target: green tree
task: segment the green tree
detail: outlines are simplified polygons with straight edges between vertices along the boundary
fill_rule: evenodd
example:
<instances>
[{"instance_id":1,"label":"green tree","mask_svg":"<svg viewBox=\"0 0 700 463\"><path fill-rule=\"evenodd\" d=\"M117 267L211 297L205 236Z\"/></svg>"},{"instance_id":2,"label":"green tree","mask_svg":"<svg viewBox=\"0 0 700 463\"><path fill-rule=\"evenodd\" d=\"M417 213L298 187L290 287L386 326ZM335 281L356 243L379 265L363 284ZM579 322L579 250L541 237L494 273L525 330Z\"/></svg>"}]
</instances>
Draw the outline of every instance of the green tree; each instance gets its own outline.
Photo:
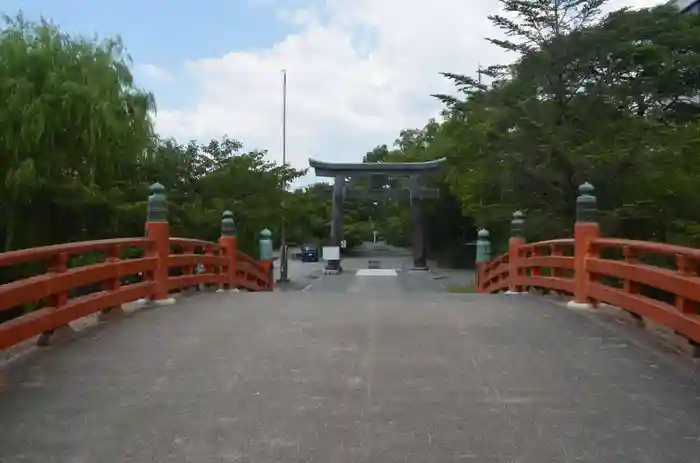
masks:
<instances>
[{"instance_id":1,"label":"green tree","mask_svg":"<svg viewBox=\"0 0 700 463\"><path fill-rule=\"evenodd\" d=\"M117 39L100 41L71 37L63 33L52 23L45 21L34 23L20 16L4 18L0 34L0 100L4 102L0 115L0 209L2 213L0 225L4 250L58 241L76 240L90 235L92 226L107 230L112 210L121 197L119 179L124 179L135 167L138 157L150 144L153 134L149 112L154 109L154 97L135 86L121 42ZM61 227L50 226L60 223Z\"/></svg>"},{"instance_id":2,"label":"green tree","mask_svg":"<svg viewBox=\"0 0 700 463\"><path fill-rule=\"evenodd\" d=\"M695 223L694 214L678 204L697 204L697 196L689 187L697 178L697 138L696 105L686 97L698 94L698 35L700 22L696 16L680 15L669 6L637 11L622 10L600 19L595 14L601 2L512 2L505 2L517 17L510 21L497 17L491 19L519 39L513 43L493 41L522 55L511 67L496 66L491 85L480 87L468 77L447 74L463 92L465 99L440 97L448 104L447 121L442 127L442 144L453 166L447 180L468 215L475 216L482 225L504 232L509 214L516 209L526 209L532 239L570 233L577 186L586 179L596 185L604 222L610 233L628 235L633 232L640 238L666 239L670 227L681 215Z\"/></svg>"},{"instance_id":3,"label":"green tree","mask_svg":"<svg viewBox=\"0 0 700 463\"><path fill-rule=\"evenodd\" d=\"M237 219L241 248L249 252L257 252L257 233L264 227L275 229L279 226L284 198L292 194L281 190L282 180L289 182L304 174L303 170L282 167L268 161L264 151L245 152L241 142L227 136L202 144L193 141L186 144L161 139L153 133L151 115L155 108L153 96L137 87L130 72L128 55L119 39L91 40L66 34L49 21L30 22L20 15L5 18L0 33L0 98L5 102L0 117L0 235L5 250L62 242L142 234L149 185L157 180L165 185L170 205L169 218L173 234L214 240L218 237L221 211L232 209Z\"/></svg>"}]
</instances>

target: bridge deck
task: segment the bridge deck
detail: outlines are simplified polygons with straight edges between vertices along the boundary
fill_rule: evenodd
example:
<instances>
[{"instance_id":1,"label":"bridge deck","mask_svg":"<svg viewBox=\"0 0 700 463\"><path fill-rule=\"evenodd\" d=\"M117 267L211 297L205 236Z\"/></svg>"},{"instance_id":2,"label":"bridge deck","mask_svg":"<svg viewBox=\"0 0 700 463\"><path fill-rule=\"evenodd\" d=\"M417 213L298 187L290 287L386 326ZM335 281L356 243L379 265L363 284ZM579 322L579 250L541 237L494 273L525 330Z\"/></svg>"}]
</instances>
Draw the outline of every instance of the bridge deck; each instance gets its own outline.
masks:
<instances>
[{"instance_id":1,"label":"bridge deck","mask_svg":"<svg viewBox=\"0 0 700 463\"><path fill-rule=\"evenodd\" d=\"M360 281L348 274L324 279L317 286L346 284L342 290L255 294L207 294L189 298L174 306L147 310L100 328L11 366L0 389L0 462L27 462L311 462L565 462L694 462L700 452L700 384L694 370L586 315L531 297L410 293L409 274Z\"/></svg>"}]
</instances>

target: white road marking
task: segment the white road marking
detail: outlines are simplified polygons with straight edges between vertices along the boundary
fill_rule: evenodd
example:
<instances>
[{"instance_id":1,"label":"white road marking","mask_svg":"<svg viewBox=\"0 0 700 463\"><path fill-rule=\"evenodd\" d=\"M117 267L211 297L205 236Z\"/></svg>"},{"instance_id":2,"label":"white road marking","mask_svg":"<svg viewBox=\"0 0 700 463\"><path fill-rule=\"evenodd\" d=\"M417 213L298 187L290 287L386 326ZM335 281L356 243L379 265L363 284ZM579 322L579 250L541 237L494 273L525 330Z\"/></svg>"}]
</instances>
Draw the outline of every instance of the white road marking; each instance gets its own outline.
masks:
<instances>
[{"instance_id":1,"label":"white road marking","mask_svg":"<svg viewBox=\"0 0 700 463\"><path fill-rule=\"evenodd\" d=\"M356 271L356 276L398 276L398 275L395 269L360 269Z\"/></svg>"},{"instance_id":2,"label":"white road marking","mask_svg":"<svg viewBox=\"0 0 700 463\"><path fill-rule=\"evenodd\" d=\"M319 275L315 280L311 282L302 289L301 291L308 291L312 286L313 285L318 282L322 279L323 275Z\"/></svg>"}]
</instances>

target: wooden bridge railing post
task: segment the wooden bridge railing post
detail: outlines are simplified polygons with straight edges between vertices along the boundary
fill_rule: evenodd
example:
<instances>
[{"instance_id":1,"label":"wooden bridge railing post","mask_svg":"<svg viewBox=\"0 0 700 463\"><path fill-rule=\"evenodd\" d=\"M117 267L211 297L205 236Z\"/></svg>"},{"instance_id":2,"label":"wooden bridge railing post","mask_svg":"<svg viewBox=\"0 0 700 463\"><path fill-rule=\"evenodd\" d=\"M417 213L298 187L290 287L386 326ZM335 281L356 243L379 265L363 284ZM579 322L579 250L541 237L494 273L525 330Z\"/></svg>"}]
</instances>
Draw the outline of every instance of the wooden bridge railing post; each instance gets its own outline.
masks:
<instances>
[{"instance_id":1,"label":"wooden bridge railing post","mask_svg":"<svg viewBox=\"0 0 700 463\"><path fill-rule=\"evenodd\" d=\"M226 273L226 281L221 289L232 291L238 291L237 274L237 244L236 227L233 213L229 210L222 212L221 227L221 235L219 241L221 251L225 257L227 266L223 269Z\"/></svg>"},{"instance_id":2,"label":"wooden bridge railing post","mask_svg":"<svg viewBox=\"0 0 700 463\"><path fill-rule=\"evenodd\" d=\"M597 220L597 201L593 193L595 188L587 182L579 186L579 195L576 202L576 220L574 232L574 298L567 304L573 308L590 308L594 303L588 295L588 286L592 278L587 268L587 258L596 251L591 249L590 242L600 236L599 224Z\"/></svg>"},{"instance_id":3,"label":"wooden bridge railing post","mask_svg":"<svg viewBox=\"0 0 700 463\"><path fill-rule=\"evenodd\" d=\"M485 229L478 230L476 246L476 264L475 273L476 277L475 286L478 290L482 289L482 285L486 283L483 280L485 267L491 259L491 252L490 233Z\"/></svg>"},{"instance_id":4,"label":"wooden bridge railing post","mask_svg":"<svg viewBox=\"0 0 700 463\"><path fill-rule=\"evenodd\" d=\"M262 263L268 279L268 286L267 287L268 291L273 291L275 279L274 274L273 251L272 234L270 230L266 228L260 232L259 244L260 260Z\"/></svg>"},{"instance_id":5,"label":"wooden bridge railing post","mask_svg":"<svg viewBox=\"0 0 700 463\"><path fill-rule=\"evenodd\" d=\"M167 200L164 186L156 182L150 188L151 194L148 199L147 220L145 225L146 231L146 235L151 242L149 253L157 258L157 263L155 271L150 275L155 287L150 299L153 302L160 305L168 305L176 302L169 294L168 282L169 274L170 239L169 224L167 218Z\"/></svg>"},{"instance_id":6,"label":"wooden bridge railing post","mask_svg":"<svg viewBox=\"0 0 700 463\"><path fill-rule=\"evenodd\" d=\"M118 317L124 313L121 304L116 306L106 308L101 311L99 317L100 321L106 321ZM121 260L122 252L121 246L116 245L109 247L105 254L105 262L116 263ZM103 283L103 288L108 291L113 291L118 290L121 286L121 278L117 273L116 275Z\"/></svg>"},{"instance_id":7,"label":"wooden bridge railing post","mask_svg":"<svg viewBox=\"0 0 700 463\"><path fill-rule=\"evenodd\" d=\"M192 276L198 273L197 264L190 264L182 267L182 274L188 276ZM196 248L193 244L186 244L182 246L182 253L190 255L195 254ZM199 285L193 285L193 286L182 288L182 292L189 293L195 292L199 290Z\"/></svg>"},{"instance_id":8,"label":"wooden bridge railing post","mask_svg":"<svg viewBox=\"0 0 700 463\"><path fill-rule=\"evenodd\" d=\"M515 211L511 223L511 236L509 240L509 276L508 274L509 288L505 294L520 294L522 290L519 266L519 262L521 250L520 249L524 243L523 232L524 222L523 218L524 216L521 211Z\"/></svg>"},{"instance_id":9,"label":"wooden bridge railing post","mask_svg":"<svg viewBox=\"0 0 700 463\"><path fill-rule=\"evenodd\" d=\"M52 257L49 264L49 273L54 274L59 274L67 272L69 257L65 252L61 252ZM63 332L67 333L72 331L71 325L67 324L44 332L37 338L37 345L42 346L46 346L50 345L52 339L57 332ZM57 311L63 308L67 305L69 297L69 292L65 290L54 294L46 301L53 311Z\"/></svg>"},{"instance_id":10,"label":"wooden bridge railing post","mask_svg":"<svg viewBox=\"0 0 700 463\"><path fill-rule=\"evenodd\" d=\"M208 258L215 258L217 251L215 244L210 243L203 247L203 254ZM204 266L204 273L207 275L217 274L217 265L210 263L206 263ZM214 283L204 283L203 288L207 291L218 290L218 284Z\"/></svg>"}]
</instances>

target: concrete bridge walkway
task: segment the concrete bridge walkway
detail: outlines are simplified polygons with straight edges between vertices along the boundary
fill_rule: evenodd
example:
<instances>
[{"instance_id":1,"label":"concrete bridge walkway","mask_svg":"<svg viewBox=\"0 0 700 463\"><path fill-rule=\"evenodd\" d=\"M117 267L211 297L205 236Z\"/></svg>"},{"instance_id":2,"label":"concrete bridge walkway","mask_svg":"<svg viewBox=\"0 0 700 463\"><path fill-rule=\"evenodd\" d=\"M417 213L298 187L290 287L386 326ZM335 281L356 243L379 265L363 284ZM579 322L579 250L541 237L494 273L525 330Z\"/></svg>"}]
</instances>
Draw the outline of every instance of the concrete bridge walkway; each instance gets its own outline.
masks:
<instances>
[{"instance_id":1,"label":"concrete bridge walkway","mask_svg":"<svg viewBox=\"0 0 700 463\"><path fill-rule=\"evenodd\" d=\"M362 267L360 259L342 275L317 278L302 292L205 294L183 299L176 306L148 309L83 333L76 338L4 367L0 375L0 462L83 463L170 462L419 462L695 462L700 454L700 381L697 366L659 347L645 335L632 334L592 314L572 311L537 297L445 293L428 273L412 273L386 260L381 267L398 268L396 275L358 276L352 267Z\"/></svg>"}]
</instances>

